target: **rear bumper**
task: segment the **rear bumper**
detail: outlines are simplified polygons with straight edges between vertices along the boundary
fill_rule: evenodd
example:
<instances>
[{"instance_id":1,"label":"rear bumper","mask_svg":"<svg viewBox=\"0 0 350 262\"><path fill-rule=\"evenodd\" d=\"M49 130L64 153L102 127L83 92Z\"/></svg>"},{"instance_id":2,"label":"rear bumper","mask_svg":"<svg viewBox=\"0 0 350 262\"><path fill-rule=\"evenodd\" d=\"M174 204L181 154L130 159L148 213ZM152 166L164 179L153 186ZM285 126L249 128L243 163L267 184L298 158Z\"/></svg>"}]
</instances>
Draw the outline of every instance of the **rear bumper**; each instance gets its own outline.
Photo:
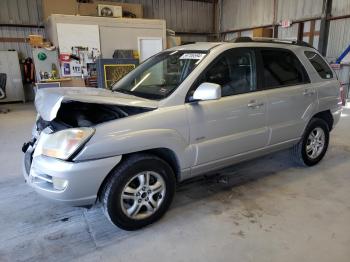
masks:
<instances>
[{"instance_id":1,"label":"rear bumper","mask_svg":"<svg viewBox=\"0 0 350 262\"><path fill-rule=\"evenodd\" d=\"M121 156L100 159L81 162L69 162L41 155L40 155L33 158L28 173L28 156L27 159L27 169L26 166L26 157L24 158L23 165L23 172L26 182L40 194L48 198L74 206L81 206L95 204L98 192L98 191L103 181L111 170L121 161ZM56 185L57 181L60 181L61 188L58 190Z\"/></svg>"}]
</instances>

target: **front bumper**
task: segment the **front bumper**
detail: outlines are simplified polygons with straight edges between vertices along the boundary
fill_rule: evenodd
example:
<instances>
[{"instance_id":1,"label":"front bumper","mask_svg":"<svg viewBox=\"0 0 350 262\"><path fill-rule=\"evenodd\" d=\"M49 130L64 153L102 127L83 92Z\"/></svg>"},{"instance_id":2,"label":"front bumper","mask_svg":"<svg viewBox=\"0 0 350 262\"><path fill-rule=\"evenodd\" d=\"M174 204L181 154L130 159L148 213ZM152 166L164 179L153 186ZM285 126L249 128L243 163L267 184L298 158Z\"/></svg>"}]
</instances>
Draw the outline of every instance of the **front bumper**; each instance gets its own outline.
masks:
<instances>
[{"instance_id":1,"label":"front bumper","mask_svg":"<svg viewBox=\"0 0 350 262\"><path fill-rule=\"evenodd\" d=\"M40 194L48 198L75 206L82 206L94 204L96 201L98 191L103 181L111 170L121 161L121 156L112 157L94 160L79 162L69 162L41 155L36 156L31 159L31 152L29 148L25 155L23 163L23 172L26 182ZM64 189L58 190L54 186L54 180L66 181Z\"/></svg>"}]
</instances>

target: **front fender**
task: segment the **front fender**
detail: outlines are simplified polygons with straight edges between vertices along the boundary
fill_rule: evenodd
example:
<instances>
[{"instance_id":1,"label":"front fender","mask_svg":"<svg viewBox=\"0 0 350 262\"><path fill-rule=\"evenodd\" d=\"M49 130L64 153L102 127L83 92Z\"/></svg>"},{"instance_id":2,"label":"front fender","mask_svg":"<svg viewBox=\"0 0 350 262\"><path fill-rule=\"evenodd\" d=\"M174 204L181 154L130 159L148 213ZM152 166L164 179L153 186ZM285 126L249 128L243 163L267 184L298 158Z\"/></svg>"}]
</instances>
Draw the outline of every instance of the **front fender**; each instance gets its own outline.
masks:
<instances>
[{"instance_id":1,"label":"front fender","mask_svg":"<svg viewBox=\"0 0 350 262\"><path fill-rule=\"evenodd\" d=\"M74 159L74 161L81 161L127 154L137 152L158 148L166 148L174 152L179 162L181 170L182 169L190 167L194 160L194 149L187 143L186 139L175 130L169 129L149 129L123 133L117 132L112 132L94 139L94 137L90 140L78 155Z\"/></svg>"}]
</instances>

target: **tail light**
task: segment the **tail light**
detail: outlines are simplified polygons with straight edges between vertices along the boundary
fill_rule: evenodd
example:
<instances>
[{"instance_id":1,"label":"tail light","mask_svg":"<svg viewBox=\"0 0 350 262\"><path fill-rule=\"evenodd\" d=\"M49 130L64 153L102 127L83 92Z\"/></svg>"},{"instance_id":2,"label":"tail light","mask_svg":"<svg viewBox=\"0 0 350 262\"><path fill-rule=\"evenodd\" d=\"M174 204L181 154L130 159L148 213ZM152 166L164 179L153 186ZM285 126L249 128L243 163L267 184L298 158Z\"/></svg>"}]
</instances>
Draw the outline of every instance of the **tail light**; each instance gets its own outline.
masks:
<instances>
[{"instance_id":1,"label":"tail light","mask_svg":"<svg viewBox=\"0 0 350 262\"><path fill-rule=\"evenodd\" d=\"M346 104L346 96L345 89L344 85L340 82L340 98L343 106L347 105Z\"/></svg>"}]
</instances>

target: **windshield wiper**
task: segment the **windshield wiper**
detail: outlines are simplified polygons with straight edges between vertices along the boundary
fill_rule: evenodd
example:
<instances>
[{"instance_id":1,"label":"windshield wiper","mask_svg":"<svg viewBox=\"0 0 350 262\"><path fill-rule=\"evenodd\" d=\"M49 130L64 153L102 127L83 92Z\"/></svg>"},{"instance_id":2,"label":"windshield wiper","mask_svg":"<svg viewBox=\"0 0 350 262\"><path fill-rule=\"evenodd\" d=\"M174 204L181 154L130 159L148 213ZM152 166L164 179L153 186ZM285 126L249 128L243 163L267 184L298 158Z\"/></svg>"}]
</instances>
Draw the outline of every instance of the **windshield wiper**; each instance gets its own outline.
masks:
<instances>
[{"instance_id":1,"label":"windshield wiper","mask_svg":"<svg viewBox=\"0 0 350 262\"><path fill-rule=\"evenodd\" d=\"M135 96L137 97L138 96L134 94L134 92L128 90L122 89L115 89L117 90L112 90L113 92L117 92L130 95Z\"/></svg>"},{"instance_id":2,"label":"windshield wiper","mask_svg":"<svg viewBox=\"0 0 350 262\"><path fill-rule=\"evenodd\" d=\"M120 89L116 89L118 90L113 90L113 92L117 92L125 94L139 98L146 98L141 95L136 95L135 92L129 91L130 90Z\"/></svg>"}]
</instances>

